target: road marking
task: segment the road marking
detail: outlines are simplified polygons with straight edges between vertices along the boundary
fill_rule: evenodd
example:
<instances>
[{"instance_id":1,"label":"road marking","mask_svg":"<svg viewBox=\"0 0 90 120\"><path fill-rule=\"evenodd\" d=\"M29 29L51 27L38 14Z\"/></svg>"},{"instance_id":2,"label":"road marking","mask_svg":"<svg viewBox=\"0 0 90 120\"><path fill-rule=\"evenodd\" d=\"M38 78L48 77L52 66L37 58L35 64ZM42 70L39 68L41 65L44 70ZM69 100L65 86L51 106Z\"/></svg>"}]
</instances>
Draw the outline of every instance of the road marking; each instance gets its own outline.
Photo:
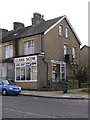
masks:
<instances>
[{"instance_id":1,"label":"road marking","mask_svg":"<svg viewBox=\"0 0 90 120\"><path fill-rule=\"evenodd\" d=\"M56 117L53 116L45 115L33 113L29 112L25 112L17 110L6 108L4 109L7 110L15 112L18 112L24 114L28 114L35 115L43 117L47 118L45 117L52 118L60 118L58 117L54 116Z\"/></svg>"}]
</instances>

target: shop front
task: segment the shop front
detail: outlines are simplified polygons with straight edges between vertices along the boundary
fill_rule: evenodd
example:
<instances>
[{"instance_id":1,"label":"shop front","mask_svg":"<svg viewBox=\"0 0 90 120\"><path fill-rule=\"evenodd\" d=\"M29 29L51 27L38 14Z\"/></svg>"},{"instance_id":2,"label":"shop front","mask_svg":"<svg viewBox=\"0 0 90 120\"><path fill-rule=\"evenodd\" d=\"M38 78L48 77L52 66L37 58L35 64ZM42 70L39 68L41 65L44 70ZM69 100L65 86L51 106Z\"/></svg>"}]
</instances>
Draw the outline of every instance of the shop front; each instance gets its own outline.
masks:
<instances>
[{"instance_id":1,"label":"shop front","mask_svg":"<svg viewBox=\"0 0 90 120\"><path fill-rule=\"evenodd\" d=\"M27 57L16 58L14 59L15 67L15 84L19 85L23 88L26 89L29 88L27 89L31 88L30 89L36 88L37 90L37 56L29 56Z\"/></svg>"}]
</instances>

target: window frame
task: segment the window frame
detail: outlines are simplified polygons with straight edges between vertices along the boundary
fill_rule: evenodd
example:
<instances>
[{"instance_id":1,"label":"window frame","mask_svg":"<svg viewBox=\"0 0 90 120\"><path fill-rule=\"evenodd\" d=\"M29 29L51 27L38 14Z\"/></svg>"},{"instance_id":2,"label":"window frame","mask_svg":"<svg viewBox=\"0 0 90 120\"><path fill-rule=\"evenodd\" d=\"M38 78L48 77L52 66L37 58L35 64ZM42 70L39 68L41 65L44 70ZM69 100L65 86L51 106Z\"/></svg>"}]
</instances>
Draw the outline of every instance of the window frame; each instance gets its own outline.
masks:
<instances>
[{"instance_id":1,"label":"window frame","mask_svg":"<svg viewBox=\"0 0 90 120\"><path fill-rule=\"evenodd\" d=\"M76 47L72 47L72 53L74 60L76 57Z\"/></svg>"},{"instance_id":2,"label":"window frame","mask_svg":"<svg viewBox=\"0 0 90 120\"><path fill-rule=\"evenodd\" d=\"M66 55L68 51L67 46L68 45L64 44L64 57ZM66 48L65 49L65 47L66 47Z\"/></svg>"},{"instance_id":3,"label":"window frame","mask_svg":"<svg viewBox=\"0 0 90 120\"><path fill-rule=\"evenodd\" d=\"M5 53L5 58L9 58L13 57L13 45L11 44L12 45L8 45L4 47Z\"/></svg>"},{"instance_id":4,"label":"window frame","mask_svg":"<svg viewBox=\"0 0 90 120\"><path fill-rule=\"evenodd\" d=\"M59 35L62 36L63 36L63 26L61 25L59 25Z\"/></svg>"},{"instance_id":5,"label":"window frame","mask_svg":"<svg viewBox=\"0 0 90 120\"><path fill-rule=\"evenodd\" d=\"M24 55L33 54L34 54L34 40L30 40L28 41L24 41Z\"/></svg>"},{"instance_id":6,"label":"window frame","mask_svg":"<svg viewBox=\"0 0 90 120\"><path fill-rule=\"evenodd\" d=\"M65 28L65 38L69 38L69 29L67 28Z\"/></svg>"}]
</instances>

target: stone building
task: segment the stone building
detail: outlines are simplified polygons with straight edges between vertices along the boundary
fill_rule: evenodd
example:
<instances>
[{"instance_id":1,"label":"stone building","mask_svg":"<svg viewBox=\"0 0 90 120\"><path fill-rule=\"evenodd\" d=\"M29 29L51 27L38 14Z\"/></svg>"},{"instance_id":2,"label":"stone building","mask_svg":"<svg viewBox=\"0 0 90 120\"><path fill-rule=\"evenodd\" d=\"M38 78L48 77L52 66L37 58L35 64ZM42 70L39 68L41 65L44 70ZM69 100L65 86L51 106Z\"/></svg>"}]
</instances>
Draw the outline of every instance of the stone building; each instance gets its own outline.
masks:
<instances>
[{"instance_id":1,"label":"stone building","mask_svg":"<svg viewBox=\"0 0 90 120\"><path fill-rule=\"evenodd\" d=\"M30 26L25 27L23 23L16 22L12 25L14 25L13 30L9 31L5 31L2 35L2 41L0 45L0 49L2 50L2 55L0 56L2 63L1 65L0 63L0 77L3 79L13 80L15 83L25 89L39 89L44 86L46 86L51 83L54 82L60 82L75 78L75 71L77 66L79 66L80 54L80 47L81 43L78 37L71 24L66 16L63 16L49 20L45 21L43 16L42 15L38 13L34 13L32 20L32 25Z\"/></svg>"}]
</instances>

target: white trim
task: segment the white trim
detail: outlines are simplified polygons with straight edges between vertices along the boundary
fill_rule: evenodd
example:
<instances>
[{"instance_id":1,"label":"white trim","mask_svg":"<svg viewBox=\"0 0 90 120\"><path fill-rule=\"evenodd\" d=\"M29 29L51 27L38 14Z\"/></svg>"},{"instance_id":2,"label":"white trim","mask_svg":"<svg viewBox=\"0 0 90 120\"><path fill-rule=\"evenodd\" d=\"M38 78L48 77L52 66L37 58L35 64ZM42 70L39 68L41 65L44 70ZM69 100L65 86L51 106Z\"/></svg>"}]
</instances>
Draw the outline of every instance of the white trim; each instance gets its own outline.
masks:
<instances>
[{"instance_id":1,"label":"white trim","mask_svg":"<svg viewBox=\"0 0 90 120\"><path fill-rule=\"evenodd\" d=\"M71 28L75 35L78 40L78 41L81 45L81 42L75 31L73 27L69 21L69 20L65 14L65 17Z\"/></svg>"},{"instance_id":2,"label":"white trim","mask_svg":"<svg viewBox=\"0 0 90 120\"><path fill-rule=\"evenodd\" d=\"M64 15L62 18L53 25L48 29L43 33L46 34L52 29L60 22L66 17Z\"/></svg>"},{"instance_id":3,"label":"white trim","mask_svg":"<svg viewBox=\"0 0 90 120\"><path fill-rule=\"evenodd\" d=\"M14 82L37 82L37 80L19 80L21 81L17 80Z\"/></svg>"}]
</instances>

